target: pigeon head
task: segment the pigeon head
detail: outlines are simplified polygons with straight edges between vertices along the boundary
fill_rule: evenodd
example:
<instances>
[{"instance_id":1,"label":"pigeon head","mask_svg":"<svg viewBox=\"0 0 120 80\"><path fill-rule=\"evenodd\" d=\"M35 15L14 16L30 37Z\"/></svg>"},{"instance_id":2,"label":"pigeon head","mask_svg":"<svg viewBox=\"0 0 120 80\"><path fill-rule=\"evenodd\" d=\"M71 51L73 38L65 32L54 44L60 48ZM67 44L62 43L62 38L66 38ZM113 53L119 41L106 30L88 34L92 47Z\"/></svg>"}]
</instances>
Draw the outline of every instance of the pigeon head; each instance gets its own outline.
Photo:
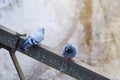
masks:
<instances>
[{"instance_id":1,"label":"pigeon head","mask_svg":"<svg viewBox=\"0 0 120 80\"><path fill-rule=\"evenodd\" d=\"M70 53L72 53L73 49L72 50L72 45L71 44L67 44L65 48L65 52Z\"/></svg>"}]
</instances>

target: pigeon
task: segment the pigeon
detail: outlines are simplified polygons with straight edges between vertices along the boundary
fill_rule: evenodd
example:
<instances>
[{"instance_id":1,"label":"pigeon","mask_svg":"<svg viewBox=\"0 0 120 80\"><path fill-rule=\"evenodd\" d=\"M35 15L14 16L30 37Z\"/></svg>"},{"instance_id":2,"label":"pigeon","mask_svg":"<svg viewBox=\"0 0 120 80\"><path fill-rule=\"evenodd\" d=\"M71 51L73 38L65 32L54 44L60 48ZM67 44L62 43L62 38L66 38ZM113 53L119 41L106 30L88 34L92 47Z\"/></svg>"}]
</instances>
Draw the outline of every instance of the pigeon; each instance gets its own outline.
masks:
<instances>
[{"instance_id":1,"label":"pigeon","mask_svg":"<svg viewBox=\"0 0 120 80\"><path fill-rule=\"evenodd\" d=\"M77 49L76 46L70 44L66 44L63 48L63 55L66 61L70 61L74 62L73 58L75 57L77 53Z\"/></svg>"},{"instance_id":2,"label":"pigeon","mask_svg":"<svg viewBox=\"0 0 120 80\"><path fill-rule=\"evenodd\" d=\"M27 47L31 47L32 45L36 45L43 41L44 39L45 29L43 28L41 28L39 29L28 36L22 44L21 43L20 50L25 51L29 48Z\"/></svg>"}]
</instances>

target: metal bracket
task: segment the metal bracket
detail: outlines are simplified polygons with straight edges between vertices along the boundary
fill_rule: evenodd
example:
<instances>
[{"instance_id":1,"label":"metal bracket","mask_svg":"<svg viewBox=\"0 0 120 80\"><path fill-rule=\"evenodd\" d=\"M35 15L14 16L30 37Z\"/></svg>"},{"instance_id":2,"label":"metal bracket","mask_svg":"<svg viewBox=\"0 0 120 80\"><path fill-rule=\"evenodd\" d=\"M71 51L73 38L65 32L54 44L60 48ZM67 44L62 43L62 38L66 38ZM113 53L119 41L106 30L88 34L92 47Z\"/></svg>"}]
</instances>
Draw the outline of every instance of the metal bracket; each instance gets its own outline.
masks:
<instances>
[{"instance_id":1,"label":"metal bracket","mask_svg":"<svg viewBox=\"0 0 120 80\"><path fill-rule=\"evenodd\" d=\"M19 63L16 57L15 52L18 46L20 40L19 39L20 36L26 36L26 34L22 34L16 33L16 37L17 37L15 48L10 48L4 45L0 44L0 48L4 48L8 50L9 52L15 67L19 76L20 80L25 80L25 78L21 68L20 67Z\"/></svg>"},{"instance_id":2,"label":"metal bracket","mask_svg":"<svg viewBox=\"0 0 120 80\"><path fill-rule=\"evenodd\" d=\"M15 49L12 51L17 51L15 50L19 47L18 46L20 39L18 39L22 36L26 36L26 34L22 34L16 33L17 40L16 41Z\"/></svg>"},{"instance_id":3,"label":"metal bracket","mask_svg":"<svg viewBox=\"0 0 120 80\"><path fill-rule=\"evenodd\" d=\"M10 49L9 52L15 67L17 71L20 78L20 80L25 80L25 78L21 68L20 67L19 63L15 55L15 52L18 46L19 40L20 42L19 37L22 36L26 36L26 34L22 34L22 35L18 33L16 33L17 40L16 41L15 49Z\"/></svg>"}]
</instances>

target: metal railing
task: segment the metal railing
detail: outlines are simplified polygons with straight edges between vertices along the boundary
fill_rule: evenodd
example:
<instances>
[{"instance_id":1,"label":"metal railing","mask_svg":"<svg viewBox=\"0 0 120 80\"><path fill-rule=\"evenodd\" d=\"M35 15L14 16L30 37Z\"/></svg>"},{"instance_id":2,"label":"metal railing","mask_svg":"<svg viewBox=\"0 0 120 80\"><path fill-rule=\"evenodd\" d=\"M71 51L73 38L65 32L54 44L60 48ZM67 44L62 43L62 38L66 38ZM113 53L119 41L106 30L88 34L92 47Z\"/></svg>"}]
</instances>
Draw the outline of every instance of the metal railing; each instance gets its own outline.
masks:
<instances>
[{"instance_id":1,"label":"metal railing","mask_svg":"<svg viewBox=\"0 0 120 80\"><path fill-rule=\"evenodd\" d=\"M29 51L28 52L29 54L25 53L27 52L22 52L18 50L19 45L23 42L24 39L17 35L16 37L16 34L19 34L7 28L2 26L1 24L0 27L0 47L9 50L11 57L14 63L19 76L21 80L25 80L25 78L15 55L15 51L18 51L22 53L39 61L43 63L48 65L49 66L58 70L61 72L62 72L68 75L77 79L78 80L111 80L108 76L101 74L98 72L97 72L94 70L82 65L78 65L77 63L69 62L65 62L63 58L60 56L59 56L53 52L52 53L51 49L46 46L41 44L42 45L34 46L30 47Z\"/></svg>"}]
</instances>

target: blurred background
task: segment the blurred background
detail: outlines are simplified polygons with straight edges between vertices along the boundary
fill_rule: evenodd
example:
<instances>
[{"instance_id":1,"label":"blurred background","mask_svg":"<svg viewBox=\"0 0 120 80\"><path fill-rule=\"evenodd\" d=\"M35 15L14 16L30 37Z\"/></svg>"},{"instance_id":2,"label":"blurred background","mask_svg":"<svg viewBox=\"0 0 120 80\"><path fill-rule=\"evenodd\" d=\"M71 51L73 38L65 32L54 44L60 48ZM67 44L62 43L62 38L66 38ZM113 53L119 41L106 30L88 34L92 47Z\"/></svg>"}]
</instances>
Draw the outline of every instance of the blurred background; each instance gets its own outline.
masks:
<instances>
[{"instance_id":1,"label":"blurred background","mask_svg":"<svg viewBox=\"0 0 120 80\"><path fill-rule=\"evenodd\" d=\"M58 55L62 56L62 52L61 51L63 47L66 43L70 43L76 45L78 48L78 54L75 58L76 63L80 64L82 62L89 65L98 71L110 76L113 78L118 79L120 80L120 34L120 29L119 31L120 23L120 0L66 0L15 0L0 0L0 24L4 26L20 33L27 33L27 36L28 35L34 31L41 27L44 27L46 31L45 32L45 40L41 43L52 48ZM44 64L37 61L18 52L16 52L16 53L24 74L27 80L75 80L75 79L64 74L52 68L51 68ZM19 80L19 76L18 76L7 50L3 49L0 49L0 80Z\"/></svg>"}]
</instances>

